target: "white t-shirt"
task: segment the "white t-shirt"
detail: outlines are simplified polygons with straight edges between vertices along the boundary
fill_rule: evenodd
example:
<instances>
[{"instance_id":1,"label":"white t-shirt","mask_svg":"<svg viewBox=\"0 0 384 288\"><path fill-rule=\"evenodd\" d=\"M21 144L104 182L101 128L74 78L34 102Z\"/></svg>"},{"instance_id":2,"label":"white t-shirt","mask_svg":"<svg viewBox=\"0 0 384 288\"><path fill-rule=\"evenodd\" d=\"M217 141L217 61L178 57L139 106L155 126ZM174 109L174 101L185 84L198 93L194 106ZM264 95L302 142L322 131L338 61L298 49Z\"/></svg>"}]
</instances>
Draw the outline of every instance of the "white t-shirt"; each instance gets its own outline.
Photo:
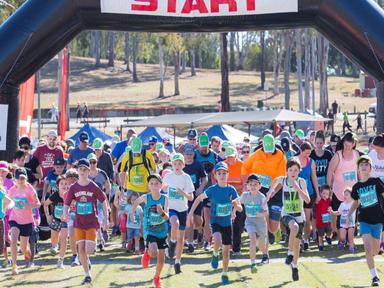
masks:
<instances>
[{"instance_id":1,"label":"white t-shirt","mask_svg":"<svg viewBox=\"0 0 384 288\"><path fill-rule=\"evenodd\" d=\"M166 191L168 194L168 199L169 209L171 209L179 212L183 212L188 210L188 202L187 198L177 193L176 190L178 188L182 190L186 193L191 194L195 191L194 186L190 176L184 172L180 175L177 175L173 172L168 174L164 177L163 182L168 185L168 191Z\"/></svg>"},{"instance_id":2,"label":"white t-shirt","mask_svg":"<svg viewBox=\"0 0 384 288\"><path fill-rule=\"evenodd\" d=\"M339 207L338 211L340 214L340 227L343 228L347 228L354 227L355 225L356 213L356 209L354 212L351 216L349 225L346 225L347 216L351 207L352 207L353 201L349 202L351 203L342 202Z\"/></svg>"},{"instance_id":3,"label":"white t-shirt","mask_svg":"<svg viewBox=\"0 0 384 288\"><path fill-rule=\"evenodd\" d=\"M137 207L134 216L135 216L135 220L133 223L131 219L130 220L130 215L132 212L132 206L131 204L127 204L125 207L125 211L127 215L127 219L126 226L127 228L136 229L140 229L141 226L140 215L144 214L143 213L143 211L141 207L139 206Z\"/></svg>"},{"instance_id":4,"label":"white t-shirt","mask_svg":"<svg viewBox=\"0 0 384 288\"><path fill-rule=\"evenodd\" d=\"M383 181L384 179L384 160L382 160L378 159L377 151L373 150L367 155L372 159L372 168L371 175L369 176L374 177L381 178Z\"/></svg>"}]
</instances>

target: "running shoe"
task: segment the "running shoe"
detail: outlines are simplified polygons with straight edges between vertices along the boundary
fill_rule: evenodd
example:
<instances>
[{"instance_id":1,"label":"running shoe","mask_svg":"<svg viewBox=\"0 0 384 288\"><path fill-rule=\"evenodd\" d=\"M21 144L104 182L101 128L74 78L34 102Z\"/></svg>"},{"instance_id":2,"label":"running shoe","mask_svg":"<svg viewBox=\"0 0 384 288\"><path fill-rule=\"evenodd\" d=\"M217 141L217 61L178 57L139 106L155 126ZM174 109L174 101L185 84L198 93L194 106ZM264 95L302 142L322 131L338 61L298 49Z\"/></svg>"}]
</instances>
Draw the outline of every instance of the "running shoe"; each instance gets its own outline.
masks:
<instances>
[{"instance_id":1,"label":"running shoe","mask_svg":"<svg viewBox=\"0 0 384 288\"><path fill-rule=\"evenodd\" d=\"M147 268L149 264L150 260L150 256L148 250L149 249L145 249L144 253L141 259L141 263L143 268Z\"/></svg>"},{"instance_id":2,"label":"running shoe","mask_svg":"<svg viewBox=\"0 0 384 288\"><path fill-rule=\"evenodd\" d=\"M293 281L298 281L299 279L299 277L298 268L293 268L292 266L292 277Z\"/></svg>"},{"instance_id":3,"label":"running shoe","mask_svg":"<svg viewBox=\"0 0 384 288\"><path fill-rule=\"evenodd\" d=\"M81 265L80 264L79 260L77 255L73 255L71 259L71 265L72 267L77 266Z\"/></svg>"},{"instance_id":4,"label":"running shoe","mask_svg":"<svg viewBox=\"0 0 384 288\"><path fill-rule=\"evenodd\" d=\"M82 284L83 285L89 284L92 283L92 279L91 276L86 276L83 281Z\"/></svg>"},{"instance_id":5,"label":"running shoe","mask_svg":"<svg viewBox=\"0 0 384 288\"><path fill-rule=\"evenodd\" d=\"M204 250L206 251L210 251L211 249L210 243L208 241L204 241Z\"/></svg>"},{"instance_id":6,"label":"running shoe","mask_svg":"<svg viewBox=\"0 0 384 288\"><path fill-rule=\"evenodd\" d=\"M25 268L32 268L36 265L31 261L28 261L25 266Z\"/></svg>"},{"instance_id":7,"label":"running shoe","mask_svg":"<svg viewBox=\"0 0 384 288\"><path fill-rule=\"evenodd\" d=\"M50 250L50 254L53 256L57 255L58 251L58 247L51 247Z\"/></svg>"},{"instance_id":8,"label":"running shoe","mask_svg":"<svg viewBox=\"0 0 384 288\"><path fill-rule=\"evenodd\" d=\"M218 255L214 255L214 253L212 253L211 263L211 267L214 269L217 269L218 267L218 261L219 263Z\"/></svg>"},{"instance_id":9,"label":"running shoe","mask_svg":"<svg viewBox=\"0 0 384 288\"><path fill-rule=\"evenodd\" d=\"M153 281L155 288L161 288L160 276L155 276Z\"/></svg>"},{"instance_id":10,"label":"running shoe","mask_svg":"<svg viewBox=\"0 0 384 288\"><path fill-rule=\"evenodd\" d=\"M15 275L19 274L18 268L17 265L13 265L12 268L12 274Z\"/></svg>"},{"instance_id":11,"label":"running shoe","mask_svg":"<svg viewBox=\"0 0 384 288\"><path fill-rule=\"evenodd\" d=\"M171 259L173 259L175 255L176 242L170 241L168 251L168 257Z\"/></svg>"},{"instance_id":12,"label":"running shoe","mask_svg":"<svg viewBox=\"0 0 384 288\"><path fill-rule=\"evenodd\" d=\"M223 274L221 276L222 284L225 285L229 285L230 283L228 276L229 275Z\"/></svg>"},{"instance_id":13,"label":"running shoe","mask_svg":"<svg viewBox=\"0 0 384 288\"><path fill-rule=\"evenodd\" d=\"M285 258L285 263L286 265L290 265L292 263L293 259L293 255L287 255L286 260Z\"/></svg>"},{"instance_id":14,"label":"running shoe","mask_svg":"<svg viewBox=\"0 0 384 288\"><path fill-rule=\"evenodd\" d=\"M175 263L174 267L175 273L176 274L180 274L181 272L181 264L179 263Z\"/></svg>"},{"instance_id":15,"label":"running shoe","mask_svg":"<svg viewBox=\"0 0 384 288\"><path fill-rule=\"evenodd\" d=\"M355 247L349 247L349 252L352 254L356 253L356 251Z\"/></svg>"},{"instance_id":16,"label":"running shoe","mask_svg":"<svg viewBox=\"0 0 384 288\"><path fill-rule=\"evenodd\" d=\"M344 250L344 244L343 243L339 241L338 244L338 249L340 250Z\"/></svg>"},{"instance_id":17,"label":"running shoe","mask_svg":"<svg viewBox=\"0 0 384 288\"><path fill-rule=\"evenodd\" d=\"M107 242L109 240L109 236L107 231L105 230L104 229L102 233L104 241Z\"/></svg>"},{"instance_id":18,"label":"running shoe","mask_svg":"<svg viewBox=\"0 0 384 288\"><path fill-rule=\"evenodd\" d=\"M98 246L98 248L100 252L104 252L105 251L104 246L101 242Z\"/></svg>"},{"instance_id":19,"label":"running shoe","mask_svg":"<svg viewBox=\"0 0 384 288\"><path fill-rule=\"evenodd\" d=\"M371 286L375 287L380 286L380 279L376 276L372 278L372 282Z\"/></svg>"},{"instance_id":20,"label":"running shoe","mask_svg":"<svg viewBox=\"0 0 384 288\"><path fill-rule=\"evenodd\" d=\"M251 273L253 274L257 273L257 267L255 263L254 263L252 264L251 265Z\"/></svg>"},{"instance_id":21,"label":"running shoe","mask_svg":"<svg viewBox=\"0 0 384 288\"><path fill-rule=\"evenodd\" d=\"M326 241L328 245L332 245L332 238L330 237L325 237Z\"/></svg>"},{"instance_id":22,"label":"running shoe","mask_svg":"<svg viewBox=\"0 0 384 288\"><path fill-rule=\"evenodd\" d=\"M60 258L59 257L57 264L57 268L64 269L64 260Z\"/></svg>"},{"instance_id":23,"label":"running shoe","mask_svg":"<svg viewBox=\"0 0 384 288\"><path fill-rule=\"evenodd\" d=\"M269 263L269 256L265 254L262 256L262 259L260 263L260 265L270 264Z\"/></svg>"},{"instance_id":24,"label":"running shoe","mask_svg":"<svg viewBox=\"0 0 384 288\"><path fill-rule=\"evenodd\" d=\"M24 254L24 258L26 262L29 262L31 260L32 254L30 250L26 250L26 252Z\"/></svg>"},{"instance_id":25,"label":"running shoe","mask_svg":"<svg viewBox=\"0 0 384 288\"><path fill-rule=\"evenodd\" d=\"M269 232L268 233L269 244L272 245L275 243L275 235L273 233Z\"/></svg>"},{"instance_id":26,"label":"running shoe","mask_svg":"<svg viewBox=\"0 0 384 288\"><path fill-rule=\"evenodd\" d=\"M319 251L322 252L324 251L324 246L319 246Z\"/></svg>"},{"instance_id":27,"label":"running shoe","mask_svg":"<svg viewBox=\"0 0 384 288\"><path fill-rule=\"evenodd\" d=\"M191 243L189 243L188 246L188 251L189 253L193 253L195 248L194 249L194 245Z\"/></svg>"},{"instance_id":28,"label":"running shoe","mask_svg":"<svg viewBox=\"0 0 384 288\"><path fill-rule=\"evenodd\" d=\"M309 249L309 245L308 241L304 241L303 244L303 250L306 251Z\"/></svg>"},{"instance_id":29,"label":"running shoe","mask_svg":"<svg viewBox=\"0 0 384 288\"><path fill-rule=\"evenodd\" d=\"M232 256L234 257L238 257L242 255L240 251L236 252L232 252Z\"/></svg>"}]
</instances>

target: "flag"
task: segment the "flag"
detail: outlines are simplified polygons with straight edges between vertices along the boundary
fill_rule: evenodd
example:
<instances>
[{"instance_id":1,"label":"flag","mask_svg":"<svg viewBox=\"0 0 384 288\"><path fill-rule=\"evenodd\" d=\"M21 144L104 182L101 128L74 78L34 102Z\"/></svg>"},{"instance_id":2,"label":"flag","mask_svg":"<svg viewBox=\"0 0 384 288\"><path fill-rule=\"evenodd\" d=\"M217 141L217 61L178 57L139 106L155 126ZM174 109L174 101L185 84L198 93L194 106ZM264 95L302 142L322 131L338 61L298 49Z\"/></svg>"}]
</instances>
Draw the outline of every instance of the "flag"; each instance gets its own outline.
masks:
<instances>
[{"instance_id":1,"label":"flag","mask_svg":"<svg viewBox=\"0 0 384 288\"><path fill-rule=\"evenodd\" d=\"M19 134L21 136L26 135L31 138L31 130L33 114L34 106L35 79L35 74L29 79L20 85L20 103Z\"/></svg>"},{"instance_id":2,"label":"flag","mask_svg":"<svg viewBox=\"0 0 384 288\"><path fill-rule=\"evenodd\" d=\"M65 138L67 120L66 109L67 88L68 70L68 61L67 48L64 48L63 52L62 71L62 76L61 91L62 95L61 96L60 111L61 111L60 115L60 119L59 128L61 139L64 140Z\"/></svg>"}]
</instances>

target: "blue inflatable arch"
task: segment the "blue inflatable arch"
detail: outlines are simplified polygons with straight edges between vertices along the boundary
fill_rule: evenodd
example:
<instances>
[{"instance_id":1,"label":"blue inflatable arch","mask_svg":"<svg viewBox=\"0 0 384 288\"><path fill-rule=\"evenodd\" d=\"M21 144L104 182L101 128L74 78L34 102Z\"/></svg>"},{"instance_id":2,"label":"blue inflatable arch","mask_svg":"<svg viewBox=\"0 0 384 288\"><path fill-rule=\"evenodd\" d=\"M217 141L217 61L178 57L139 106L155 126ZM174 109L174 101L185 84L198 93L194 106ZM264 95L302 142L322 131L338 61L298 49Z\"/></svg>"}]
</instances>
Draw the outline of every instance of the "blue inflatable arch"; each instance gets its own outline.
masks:
<instances>
[{"instance_id":1,"label":"blue inflatable arch","mask_svg":"<svg viewBox=\"0 0 384 288\"><path fill-rule=\"evenodd\" d=\"M164 32L170 31L205 32L237 31L302 27L313 27L319 31L347 56L380 81L384 81L384 12L373 0L284 0L211 0L58 0L29 0L11 17L0 26L0 103L9 105L8 125L6 151L0 151L0 159L10 159L17 146L19 110L19 85L26 80L55 55L81 31L91 29L133 31ZM292 3L284 10L281 3Z\"/></svg>"}]
</instances>

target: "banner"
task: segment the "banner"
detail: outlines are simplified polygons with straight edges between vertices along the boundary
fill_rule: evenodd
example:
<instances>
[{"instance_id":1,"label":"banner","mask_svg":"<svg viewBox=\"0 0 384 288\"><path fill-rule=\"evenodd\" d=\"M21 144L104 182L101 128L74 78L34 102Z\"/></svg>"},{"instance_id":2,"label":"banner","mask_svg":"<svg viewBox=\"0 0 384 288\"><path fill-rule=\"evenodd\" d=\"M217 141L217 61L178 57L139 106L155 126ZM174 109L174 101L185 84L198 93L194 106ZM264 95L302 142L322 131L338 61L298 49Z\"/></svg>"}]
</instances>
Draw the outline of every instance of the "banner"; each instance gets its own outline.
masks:
<instances>
[{"instance_id":1,"label":"banner","mask_svg":"<svg viewBox=\"0 0 384 288\"><path fill-rule=\"evenodd\" d=\"M61 140L65 140L66 126L67 121L66 108L67 89L68 71L68 61L67 48L63 48L62 70L62 74L61 93L60 114L60 118L59 129ZM60 58L59 61L61 60Z\"/></svg>"},{"instance_id":2,"label":"banner","mask_svg":"<svg viewBox=\"0 0 384 288\"><path fill-rule=\"evenodd\" d=\"M175 17L202 17L225 16L253 15L262 14L289 13L298 12L298 0L101 0L101 13L128 14L160 16Z\"/></svg>"},{"instance_id":3,"label":"banner","mask_svg":"<svg viewBox=\"0 0 384 288\"><path fill-rule=\"evenodd\" d=\"M31 138L31 130L33 114L34 106L35 79L35 74L32 77L22 84L20 86L20 93L19 91L20 98L20 102L19 135L21 136L26 135Z\"/></svg>"},{"instance_id":4,"label":"banner","mask_svg":"<svg viewBox=\"0 0 384 288\"><path fill-rule=\"evenodd\" d=\"M6 151L6 143L8 123L8 105L0 104L0 151Z\"/></svg>"}]
</instances>

